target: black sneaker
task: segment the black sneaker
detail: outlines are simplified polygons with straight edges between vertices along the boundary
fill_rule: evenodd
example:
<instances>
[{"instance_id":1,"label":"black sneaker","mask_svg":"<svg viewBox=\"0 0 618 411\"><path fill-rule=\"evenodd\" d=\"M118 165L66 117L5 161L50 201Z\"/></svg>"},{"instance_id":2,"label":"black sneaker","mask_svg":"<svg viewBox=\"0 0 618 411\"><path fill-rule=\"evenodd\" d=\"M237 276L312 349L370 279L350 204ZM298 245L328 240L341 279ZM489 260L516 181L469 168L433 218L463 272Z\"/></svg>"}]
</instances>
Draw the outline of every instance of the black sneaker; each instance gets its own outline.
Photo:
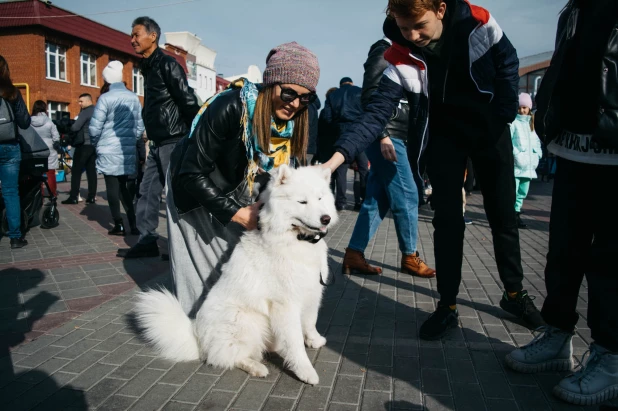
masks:
<instances>
[{"instance_id":1,"label":"black sneaker","mask_svg":"<svg viewBox=\"0 0 618 411\"><path fill-rule=\"evenodd\" d=\"M60 203L65 204L69 204L73 205L78 204L78 199L73 197L70 197Z\"/></svg>"},{"instance_id":2,"label":"black sneaker","mask_svg":"<svg viewBox=\"0 0 618 411\"><path fill-rule=\"evenodd\" d=\"M530 297L526 291L522 290L513 298L508 296L507 292L504 292L503 297L500 302L501 308L517 317L521 319L533 330L546 325L542 317L540 312L533 303L534 297Z\"/></svg>"},{"instance_id":3,"label":"black sneaker","mask_svg":"<svg viewBox=\"0 0 618 411\"><path fill-rule=\"evenodd\" d=\"M142 258L157 257L160 255L157 243L153 242L154 243L144 244L139 243L131 248L127 249L118 249L117 257L128 258L126 259L135 258Z\"/></svg>"},{"instance_id":4,"label":"black sneaker","mask_svg":"<svg viewBox=\"0 0 618 411\"><path fill-rule=\"evenodd\" d=\"M23 238L11 238L10 242L11 248L12 249L19 249L24 247L28 245L28 241L26 239L22 237Z\"/></svg>"},{"instance_id":5,"label":"black sneaker","mask_svg":"<svg viewBox=\"0 0 618 411\"><path fill-rule=\"evenodd\" d=\"M86 204L95 204L96 202L96 198L94 197L88 197L85 201Z\"/></svg>"},{"instance_id":6,"label":"black sneaker","mask_svg":"<svg viewBox=\"0 0 618 411\"><path fill-rule=\"evenodd\" d=\"M439 339L446 334L449 329L458 327L458 313L457 309L453 310L448 306L444 306L439 303L436 310L421 326L419 334L421 339L426 340L435 340Z\"/></svg>"}]
</instances>

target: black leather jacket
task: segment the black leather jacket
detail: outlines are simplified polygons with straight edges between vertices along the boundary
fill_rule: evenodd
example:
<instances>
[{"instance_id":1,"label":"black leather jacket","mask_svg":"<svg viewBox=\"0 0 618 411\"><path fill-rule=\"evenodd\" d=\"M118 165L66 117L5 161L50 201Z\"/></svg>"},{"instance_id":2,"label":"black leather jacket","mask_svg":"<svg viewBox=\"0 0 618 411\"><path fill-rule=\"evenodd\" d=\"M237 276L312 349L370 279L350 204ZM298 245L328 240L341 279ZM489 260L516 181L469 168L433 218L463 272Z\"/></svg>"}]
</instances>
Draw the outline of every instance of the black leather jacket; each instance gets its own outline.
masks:
<instances>
[{"instance_id":1,"label":"black leather jacket","mask_svg":"<svg viewBox=\"0 0 618 411\"><path fill-rule=\"evenodd\" d=\"M72 141L83 141L83 145L91 145L91 142L89 132L89 127L90 121L94 112L95 105L93 104L81 110L79 114L77 119L71 126L71 131L76 133L76 138Z\"/></svg>"},{"instance_id":2,"label":"black leather jacket","mask_svg":"<svg viewBox=\"0 0 618 411\"><path fill-rule=\"evenodd\" d=\"M561 131L560 107L561 99L552 99L557 84L561 74L561 70L565 68L563 64L577 17L578 10L576 2L572 2L563 12L559 19L556 38L556 48L549 67L542 81L541 86L536 97L537 107L535 118L535 128L537 133L546 144L557 137ZM618 18L607 41L601 64L598 67L599 79L601 83L600 94L597 101L582 102L582 104L596 104L598 108L598 125L591 138L591 148L618 148ZM568 104L572 102L562 102Z\"/></svg>"},{"instance_id":3,"label":"black leather jacket","mask_svg":"<svg viewBox=\"0 0 618 411\"><path fill-rule=\"evenodd\" d=\"M190 130L191 124L200 107L192 90L188 85L185 72L178 62L173 58L163 53L162 49L158 48L150 56L142 61L140 68L144 76L144 85L145 91L143 111L142 115L148 137L156 145L160 145L174 142L186 135Z\"/></svg>"},{"instance_id":4,"label":"black leather jacket","mask_svg":"<svg viewBox=\"0 0 618 411\"><path fill-rule=\"evenodd\" d=\"M382 39L371 46L366 62L364 64L364 75L361 99L362 105L365 108L371 99L371 96L378 86L384 71L390 65L384 58L384 52L392 45L389 41ZM408 141L409 106L406 100L402 100L399 105L394 111L392 116L386 126L382 137L389 137Z\"/></svg>"},{"instance_id":5,"label":"black leather jacket","mask_svg":"<svg viewBox=\"0 0 618 411\"><path fill-rule=\"evenodd\" d=\"M180 214L203 206L217 220L224 225L228 224L239 209L246 205L239 200L238 193L243 191L246 183L245 175L247 165L246 150L242 137L243 129L241 124L243 108L240 96L240 88L225 92L216 98L203 113L197 124L193 134L182 139L173 150L170 161L171 180L175 205Z\"/></svg>"}]
</instances>

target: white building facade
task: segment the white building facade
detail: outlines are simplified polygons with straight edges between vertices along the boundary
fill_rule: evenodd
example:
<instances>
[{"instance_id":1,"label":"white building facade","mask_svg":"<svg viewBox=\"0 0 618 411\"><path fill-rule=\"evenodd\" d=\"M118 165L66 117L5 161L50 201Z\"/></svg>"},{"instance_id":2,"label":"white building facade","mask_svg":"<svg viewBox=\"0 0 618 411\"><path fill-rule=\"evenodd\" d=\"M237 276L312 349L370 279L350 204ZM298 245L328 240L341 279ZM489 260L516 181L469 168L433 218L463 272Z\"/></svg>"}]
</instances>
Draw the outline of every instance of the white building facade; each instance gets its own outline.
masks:
<instances>
[{"instance_id":1,"label":"white building facade","mask_svg":"<svg viewBox=\"0 0 618 411\"><path fill-rule=\"evenodd\" d=\"M194 89L201 102L205 101L216 93L216 78L215 61L217 52L201 44L201 39L195 35L189 32L169 32L165 34L166 42L187 51L187 53L195 58L187 58L188 78L189 86Z\"/></svg>"},{"instance_id":2,"label":"white building facade","mask_svg":"<svg viewBox=\"0 0 618 411\"><path fill-rule=\"evenodd\" d=\"M252 65L248 67L247 73L242 74L228 77L225 77L225 79L231 82L241 77L245 78L254 83L262 83L263 79L261 70L255 65Z\"/></svg>"}]
</instances>

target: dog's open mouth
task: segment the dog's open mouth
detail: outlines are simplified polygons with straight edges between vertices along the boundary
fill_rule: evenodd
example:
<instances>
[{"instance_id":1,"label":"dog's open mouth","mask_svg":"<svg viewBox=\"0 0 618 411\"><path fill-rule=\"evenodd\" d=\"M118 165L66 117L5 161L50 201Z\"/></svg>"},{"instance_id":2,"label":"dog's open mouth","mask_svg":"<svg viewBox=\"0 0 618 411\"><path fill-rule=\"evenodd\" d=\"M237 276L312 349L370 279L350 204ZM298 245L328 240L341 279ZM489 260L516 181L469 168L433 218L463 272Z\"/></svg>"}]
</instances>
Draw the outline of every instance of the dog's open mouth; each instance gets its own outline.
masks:
<instances>
[{"instance_id":1,"label":"dog's open mouth","mask_svg":"<svg viewBox=\"0 0 618 411\"><path fill-rule=\"evenodd\" d=\"M324 225L317 227L312 226L305 223L300 220L297 220L299 224L292 224L292 226L296 230L303 234L314 235L318 236L323 237L328 233L328 226Z\"/></svg>"}]
</instances>

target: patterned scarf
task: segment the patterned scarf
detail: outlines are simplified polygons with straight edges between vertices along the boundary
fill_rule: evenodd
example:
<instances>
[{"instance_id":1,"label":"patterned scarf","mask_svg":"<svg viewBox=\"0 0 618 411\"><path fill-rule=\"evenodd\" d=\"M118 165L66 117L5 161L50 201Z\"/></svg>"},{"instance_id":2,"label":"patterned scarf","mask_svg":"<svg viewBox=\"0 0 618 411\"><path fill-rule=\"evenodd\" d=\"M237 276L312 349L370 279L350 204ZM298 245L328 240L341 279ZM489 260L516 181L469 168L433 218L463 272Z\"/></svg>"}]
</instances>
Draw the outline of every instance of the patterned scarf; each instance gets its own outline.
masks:
<instances>
[{"instance_id":1,"label":"patterned scarf","mask_svg":"<svg viewBox=\"0 0 618 411\"><path fill-rule=\"evenodd\" d=\"M291 160L291 138L293 134L294 124L293 120L288 121L279 127L271 117L271 140L268 154L264 153L259 146L257 137L253 131L253 120L257 98L262 86L241 78L231 83L226 90L208 99L201 108L193 121L189 138L192 138L194 130L202 115L208 107L217 97L234 89L241 89L240 95L243 106L243 113L241 119L243 130L242 138L245 145L248 164L246 172L246 177L250 192L252 192L254 179L260 169L267 172L283 164L289 164Z\"/></svg>"}]
</instances>

